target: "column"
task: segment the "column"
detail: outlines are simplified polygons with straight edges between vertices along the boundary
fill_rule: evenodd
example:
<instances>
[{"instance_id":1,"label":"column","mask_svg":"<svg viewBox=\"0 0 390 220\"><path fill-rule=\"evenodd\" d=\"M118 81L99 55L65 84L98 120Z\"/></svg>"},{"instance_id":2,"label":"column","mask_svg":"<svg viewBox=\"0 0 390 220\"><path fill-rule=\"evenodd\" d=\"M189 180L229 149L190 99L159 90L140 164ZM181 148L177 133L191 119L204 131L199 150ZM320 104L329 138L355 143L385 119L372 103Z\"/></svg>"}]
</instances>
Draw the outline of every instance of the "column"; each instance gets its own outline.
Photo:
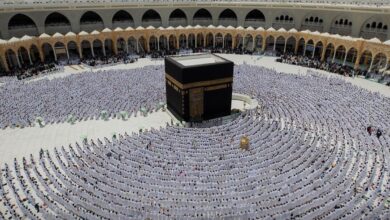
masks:
<instances>
[{"instance_id":1,"label":"column","mask_svg":"<svg viewBox=\"0 0 390 220\"><path fill-rule=\"evenodd\" d=\"M81 44L78 48L79 56L81 60L83 57L81 46Z\"/></svg>"},{"instance_id":2,"label":"column","mask_svg":"<svg viewBox=\"0 0 390 220\"><path fill-rule=\"evenodd\" d=\"M255 49L255 39L257 38L251 38L253 39L252 44L252 53Z\"/></svg>"},{"instance_id":3,"label":"column","mask_svg":"<svg viewBox=\"0 0 390 220\"><path fill-rule=\"evenodd\" d=\"M284 53L286 53L287 39L285 40L284 49Z\"/></svg>"},{"instance_id":4,"label":"column","mask_svg":"<svg viewBox=\"0 0 390 220\"><path fill-rule=\"evenodd\" d=\"M334 50L333 58L332 59L332 64L334 62L336 54L336 51Z\"/></svg>"},{"instance_id":5,"label":"column","mask_svg":"<svg viewBox=\"0 0 390 220\"><path fill-rule=\"evenodd\" d=\"M372 69L373 64L374 62L374 58L372 58L371 61L370 66L368 70L369 73Z\"/></svg>"},{"instance_id":6,"label":"column","mask_svg":"<svg viewBox=\"0 0 390 220\"><path fill-rule=\"evenodd\" d=\"M348 53L346 53L343 61L343 65L345 65Z\"/></svg>"},{"instance_id":7,"label":"column","mask_svg":"<svg viewBox=\"0 0 390 220\"><path fill-rule=\"evenodd\" d=\"M170 43L168 38L168 42L167 46L168 52L170 49L170 45L169 47Z\"/></svg>"},{"instance_id":8,"label":"column","mask_svg":"<svg viewBox=\"0 0 390 220\"><path fill-rule=\"evenodd\" d=\"M55 61L57 61L57 56L55 48L53 46L53 52Z\"/></svg>"},{"instance_id":9,"label":"column","mask_svg":"<svg viewBox=\"0 0 390 220\"><path fill-rule=\"evenodd\" d=\"M316 47L314 47L313 50L312 58L314 58L316 49Z\"/></svg>"},{"instance_id":10,"label":"column","mask_svg":"<svg viewBox=\"0 0 390 220\"><path fill-rule=\"evenodd\" d=\"M18 67L21 68L21 65L18 54L17 52L15 55L17 62Z\"/></svg>"},{"instance_id":11,"label":"column","mask_svg":"<svg viewBox=\"0 0 390 220\"><path fill-rule=\"evenodd\" d=\"M197 42L197 34L195 37L195 48L197 48L198 47Z\"/></svg>"},{"instance_id":12,"label":"column","mask_svg":"<svg viewBox=\"0 0 390 220\"><path fill-rule=\"evenodd\" d=\"M128 55L129 51L128 46L128 41L126 39L125 44L126 48L126 52Z\"/></svg>"},{"instance_id":13,"label":"column","mask_svg":"<svg viewBox=\"0 0 390 220\"><path fill-rule=\"evenodd\" d=\"M262 40L263 40L262 45L262 51L264 52L266 48L266 37L263 37Z\"/></svg>"},{"instance_id":14,"label":"column","mask_svg":"<svg viewBox=\"0 0 390 220\"><path fill-rule=\"evenodd\" d=\"M136 50L138 54L139 52L139 41L137 37L136 42Z\"/></svg>"},{"instance_id":15,"label":"column","mask_svg":"<svg viewBox=\"0 0 390 220\"><path fill-rule=\"evenodd\" d=\"M6 72L10 71L9 70L9 67L7 62L5 61L7 60L5 60L0 57L0 64L2 64Z\"/></svg>"},{"instance_id":16,"label":"column","mask_svg":"<svg viewBox=\"0 0 390 220\"><path fill-rule=\"evenodd\" d=\"M215 39L215 35L213 35L213 48L215 48L215 43L216 45Z\"/></svg>"},{"instance_id":17,"label":"column","mask_svg":"<svg viewBox=\"0 0 390 220\"><path fill-rule=\"evenodd\" d=\"M90 43L91 49L92 58L93 57L95 57L93 45L94 44Z\"/></svg>"},{"instance_id":18,"label":"column","mask_svg":"<svg viewBox=\"0 0 390 220\"><path fill-rule=\"evenodd\" d=\"M294 51L294 54L297 54L298 53L299 41L300 40L296 40Z\"/></svg>"},{"instance_id":19,"label":"column","mask_svg":"<svg viewBox=\"0 0 390 220\"><path fill-rule=\"evenodd\" d=\"M326 49L322 48L324 49L322 49L321 58L322 63L325 59Z\"/></svg>"},{"instance_id":20,"label":"column","mask_svg":"<svg viewBox=\"0 0 390 220\"><path fill-rule=\"evenodd\" d=\"M188 48L189 43L188 40L189 42L189 37L186 36L186 48Z\"/></svg>"},{"instance_id":21,"label":"column","mask_svg":"<svg viewBox=\"0 0 390 220\"><path fill-rule=\"evenodd\" d=\"M66 53L68 61L69 61L70 58L69 55L68 47L66 45L65 47Z\"/></svg>"},{"instance_id":22,"label":"column","mask_svg":"<svg viewBox=\"0 0 390 220\"><path fill-rule=\"evenodd\" d=\"M303 56L307 55L306 54L307 43L305 43L304 47Z\"/></svg>"},{"instance_id":23,"label":"column","mask_svg":"<svg viewBox=\"0 0 390 220\"><path fill-rule=\"evenodd\" d=\"M245 46L245 37L243 37L242 40L242 49L245 50L246 49Z\"/></svg>"},{"instance_id":24,"label":"column","mask_svg":"<svg viewBox=\"0 0 390 220\"><path fill-rule=\"evenodd\" d=\"M30 53L31 52L27 51L30 64L31 66L33 64Z\"/></svg>"},{"instance_id":25,"label":"column","mask_svg":"<svg viewBox=\"0 0 390 220\"><path fill-rule=\"evenodd\" d=\"M160 42L158 37L158 40L156 36L157 46L158 51L160 51Z\"/></svg>"},{"instance_id":26,"label":"column","mask_svg":"<svg viewBox=\"0 0 390 220\"><path fill-rule=\"evenodd\" d=\"M222 42L222 49L225 49L225 38L226 37L222 36L223 41Z\"/></svg>"},{"instance_id":27,"label":"column","mask_svg":"<svg viewBox=\"0 0 390 220\"><path fill-rule=\"evenodd\" d=\"M357 57L355 61L354 68L355 70L359 69L361 56L358 51Z\"/></svg>"},{"instance_id":28,"label":"column","mask_svg":"<svg viewBox=\"0 0 390 220\"><path fill-rule=\"evenodd\" d=\"M276 37L274 41L273 51L276 51L276 39L277 41Z\"/></svg>"}]
</instances>

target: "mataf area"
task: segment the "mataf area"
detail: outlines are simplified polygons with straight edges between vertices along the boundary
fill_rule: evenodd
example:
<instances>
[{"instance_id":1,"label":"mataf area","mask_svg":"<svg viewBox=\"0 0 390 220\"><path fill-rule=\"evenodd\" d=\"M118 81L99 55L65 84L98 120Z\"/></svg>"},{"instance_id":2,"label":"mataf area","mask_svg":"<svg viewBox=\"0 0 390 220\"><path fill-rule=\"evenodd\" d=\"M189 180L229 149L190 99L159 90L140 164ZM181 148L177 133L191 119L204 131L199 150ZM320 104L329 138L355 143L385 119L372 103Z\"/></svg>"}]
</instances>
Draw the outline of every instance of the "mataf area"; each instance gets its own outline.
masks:
<instances>
[{"instance_id":1,"label":"mataf area","mask_svg":"<svg viewBox=\"0 0 390 220\"><path fill-rule=\"evenodd\" d=\"M351 79L286 64L277 63L268 57L257 57L242 55L224 55L236 63L234 77L233 92L247 95L260 102L257 108L244 110L232 121L218 126L180 127L166 118L161 127L100 137L49 147L22 155L2 166L0 216L5 219L55 219L268 219L312 219L316 218L335 219L387 219L389 215L389 149L390 143L388 114L390 106L387 87L383 86L380 92L372 92L357 86L362 79ZM103 68L95 72L46 77L29 81L5 80L0 88L0 94L7 105L0 105L2 129L0 134L10 131L29 129L31 122L38 129L65 124L71 128L79 124L98 120L105 124L108 131L120 111L125 111L137 118L148 120L165 101L164 72L160 60L154 65L133 69L118 67ZM239 148L242 135L248 137L251 146L246 151ZM36 116L43 117L43 128L38 127ZM57 103L43 108L42 104L54 99ZM10 124L28 126L24 128L10 128ZM76 119L73 125L68 121L70 114ZM3 114L12 108L14 114ZM367 86L375 82L366 81ZM272 69L263 67L262 62Z\"/></svg>"},{"instance_id":2,"label":"mataf area","mask_svg":"<svg viewBox=\"0 0 390 220\"><path fill-rule=\"evenodd\" d=\"M0 220L49 220L54 219L123 220L244 220L347 219L390 220L390 0L45 0L0 0Z\"/></svg>"}]
</instances>

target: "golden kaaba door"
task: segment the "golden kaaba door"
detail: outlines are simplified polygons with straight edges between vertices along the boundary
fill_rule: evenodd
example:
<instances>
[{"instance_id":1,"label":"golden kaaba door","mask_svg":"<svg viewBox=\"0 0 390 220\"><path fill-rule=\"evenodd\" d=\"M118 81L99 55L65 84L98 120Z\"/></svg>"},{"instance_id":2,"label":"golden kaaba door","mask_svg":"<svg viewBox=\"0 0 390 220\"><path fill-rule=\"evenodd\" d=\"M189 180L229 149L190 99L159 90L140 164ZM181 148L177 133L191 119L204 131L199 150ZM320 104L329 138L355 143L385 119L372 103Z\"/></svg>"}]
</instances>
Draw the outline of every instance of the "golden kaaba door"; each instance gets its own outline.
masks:
<instances>
[{"instance_id":1,"label":"golden kaaba door","mask_svg":"<svg viewBox=\"0 0 390 220\"><path fill-rule=\"evenodd\" d=\"M198 120L202 120L202 116L204 112L204 94L202 86L201 88L198 88L190 89L189 93L190 117L190 118Z\"/></svg>"}]
</instances>

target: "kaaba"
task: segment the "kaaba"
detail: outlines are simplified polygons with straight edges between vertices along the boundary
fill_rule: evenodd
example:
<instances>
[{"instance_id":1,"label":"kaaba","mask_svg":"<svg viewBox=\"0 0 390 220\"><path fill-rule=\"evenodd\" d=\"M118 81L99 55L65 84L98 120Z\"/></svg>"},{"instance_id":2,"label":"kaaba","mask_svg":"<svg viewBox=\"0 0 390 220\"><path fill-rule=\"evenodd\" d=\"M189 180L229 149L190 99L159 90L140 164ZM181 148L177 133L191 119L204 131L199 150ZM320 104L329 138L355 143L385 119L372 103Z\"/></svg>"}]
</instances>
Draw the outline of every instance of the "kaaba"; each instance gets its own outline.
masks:
<instances>
[{"instance_id":1,"label":"kaaba","mask_svg":"<svg viewBox=\"0 0 390 220\"><path fill-rule=\"evenodd\" d=\"M212 54L195 54L193 55L171 56L165 58L166 96L168 110L177 117L180 121L195 122L199 122L225 116L230 115L231 111L232 95L233 75L234 63L216 55Z\"/></svg>"}]
</instances>

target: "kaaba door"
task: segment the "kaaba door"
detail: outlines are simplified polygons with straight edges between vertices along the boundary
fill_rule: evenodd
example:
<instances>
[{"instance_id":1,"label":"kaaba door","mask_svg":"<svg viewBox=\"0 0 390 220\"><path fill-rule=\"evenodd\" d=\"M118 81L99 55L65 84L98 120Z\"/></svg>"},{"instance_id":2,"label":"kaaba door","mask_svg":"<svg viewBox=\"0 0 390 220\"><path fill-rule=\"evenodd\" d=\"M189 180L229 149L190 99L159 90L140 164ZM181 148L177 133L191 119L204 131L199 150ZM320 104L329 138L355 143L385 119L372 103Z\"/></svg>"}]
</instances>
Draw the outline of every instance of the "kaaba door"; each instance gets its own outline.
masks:
<instances>
[{"instance_id":1,"label":"kaaba door","mask_svg":"<svg viewBox=\"0 0 390 220\"><path fill-rule=\"evenodd\" d=\"M204 92L202 87L200 88L196 88L190 89L189 94L190 115L191 120L194 121L201 121L203 116L204 110Z\"/></svg>"}]
</instances>

